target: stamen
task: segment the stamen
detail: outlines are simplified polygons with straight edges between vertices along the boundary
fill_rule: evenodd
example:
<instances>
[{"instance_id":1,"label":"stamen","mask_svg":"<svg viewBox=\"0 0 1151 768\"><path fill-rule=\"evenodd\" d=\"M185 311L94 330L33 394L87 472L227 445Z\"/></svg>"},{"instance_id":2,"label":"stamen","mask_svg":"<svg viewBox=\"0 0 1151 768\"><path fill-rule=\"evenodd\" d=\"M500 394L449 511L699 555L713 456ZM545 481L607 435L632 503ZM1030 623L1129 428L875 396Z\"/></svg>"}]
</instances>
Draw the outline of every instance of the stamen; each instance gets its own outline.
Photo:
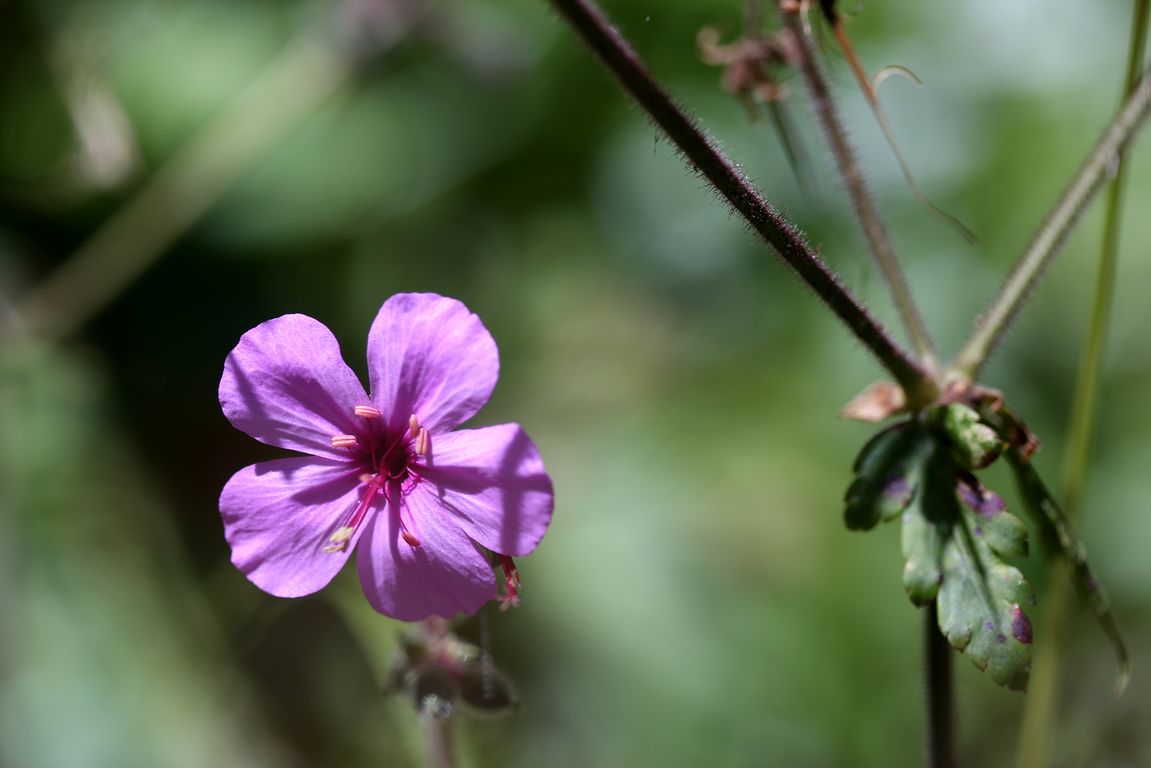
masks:
<instances>
[{"instance_id":1,"label":"stamen","mask_svg":"<svg viewBox=\"0 0 1151 768\"><path fill-rule=\"evenodd\" d=\"M421 427L416 436L414 450L417 455L422 456L427 456L430 450L430 435L427 429Z\"/></svg>"},{"instance_id":2,"label":"stamen","mask_svg":"<svg viewBox=\"0 0 1151 768\"><path fill-rule=\"evenodd\" d=\"M414 548L420 547L422 545L419 539L418 539L407 530L401 523L401 535L405 542Z\"/></svg>"},{"instance_id":3,"label":"stamen","mask_svg":"<svg viewBox=\"0 0 1151 768\"><path fill-rule=\"evenodd\" d=\"M354 413L357 417L372 419L380 418L382 415L381 411L371 406L360 405L354 408Z\"/></svg>"},{"instance_id":4,"label":"stamen","mask_svg":"<svg viewBox=\"0 0 1151 768\"><path fill-rule=\"evenodd\" d=\"M512 558L502 554L498 556L505 582L505 594L500 597L500 611L505 611L512 607L518 607L521 603L519 593L522 588L522 582L516 566Z\"/></svg>"},{"instance_id":5,"label":"stamen","mask_svg":"<svg viewBox=\"0 0 1151 768\"><path fill-rule=\"evenodd\" d=\"M352 435L338 435L331 438L331 445L335 448L350 448L358 445L358 440L356 436Z\"/></svg>"},{"instance_id":6,"label":"stamen","mask_svg":"<svg viewBox=\"0 0 1151 768\"><path fill-rule=\"evenodd\" d=\"M417 437L421 429L419 422L415 414L411 414L409 422L409 437L413 439Z\"/></svg>"},{"instance_id":7,"label":"stamen","mask_svg":"<svg viewBox=\"0 0 1151 768\"><path fill-rule=\"evenodd\" d=\"M368 487L363 497L345 524L335 531L329 539L330 544L323 548L323 552L330 554L345 551L354 533L363 520L375 496L383 490L377 476L370 476Z\"/></svg>"}]
</instances>

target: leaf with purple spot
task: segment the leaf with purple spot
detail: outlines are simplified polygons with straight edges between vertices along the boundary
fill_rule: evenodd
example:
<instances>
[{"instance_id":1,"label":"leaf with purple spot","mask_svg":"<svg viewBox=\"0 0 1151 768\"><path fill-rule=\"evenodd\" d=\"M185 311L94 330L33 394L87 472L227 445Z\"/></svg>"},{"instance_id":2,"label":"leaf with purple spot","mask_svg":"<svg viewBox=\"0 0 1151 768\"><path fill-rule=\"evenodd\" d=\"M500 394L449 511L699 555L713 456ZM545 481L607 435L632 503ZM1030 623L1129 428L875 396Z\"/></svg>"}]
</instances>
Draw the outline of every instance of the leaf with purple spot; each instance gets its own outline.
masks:
<instances>
[{"instance_id":1,"label":"leaf with purple spot","mask_svg":"<svg viewBox=\"0 0 1151 768\"><path fill-rule=\"evenodd\" d=\"M957 486L958 496L965 507L975 513L976 522L972 530L973 536L986 542L993 551L1003 557L1027 557L1029 549L1026 526L1015 516L1007 512L1006 504L1001 497L985 487L973 476L960 476Z\"/></svg>"},{"instance_id":2,"label":"leaf with purple spot","mask_svg":"<svg viewBox=\"0 0 1151 768\"><path fill-rule=\"evenodd\" d=\"M974 489L962 475L954 485L956 498L963 499L943 550L942 566L943 578L937 601L940 628L953 647L962 652L997 683L1015 690L1026 690L1031 666L1031 625L1023 607L1034 603L1034 591L1020 571L1001 558L1024 555L1027 549L1026 532L1021 522L1007 511L998 497L983 489ZM974 493L980 502L974 506L970 502Z\"/></svg>"},{"instance_id":3,"label":"leaf with purple spot","mask_svg":"<svg viewBox=\"0 0 1151 768\"><path fill-rule=\"evenodd\" d=\"M927 433L915 421L906 421L880 432L867 443L861 451L854 465L856 477L845 494L845 524L851 530L869 530L882 521L889 521L899 516L913 500L918 483L917 471L921 455L931 442Z\"/></svg>"},{"instance_id":4,"label":"leaf with purple spot","mask_svg":"<svg viewBox=\"0 0 1151 768\"><path fill-rule=\"evenodd\" d=\"M1023 608L1033 602L1032 589L1017 569L1003 561L1004 557L1023 556L1027 550L1026 530L1018 519L1008 513L1002 499L982 486L968 471L959 465L946 438L938 433L923 456L917 495L903 514L902 548L906 559L902 581L913 603L923 605L936 600L940 628L953 647L962 652L997 683L1017 690L1026 688L1031 664L1029 623Z\"/></svg>"}]
</instances>

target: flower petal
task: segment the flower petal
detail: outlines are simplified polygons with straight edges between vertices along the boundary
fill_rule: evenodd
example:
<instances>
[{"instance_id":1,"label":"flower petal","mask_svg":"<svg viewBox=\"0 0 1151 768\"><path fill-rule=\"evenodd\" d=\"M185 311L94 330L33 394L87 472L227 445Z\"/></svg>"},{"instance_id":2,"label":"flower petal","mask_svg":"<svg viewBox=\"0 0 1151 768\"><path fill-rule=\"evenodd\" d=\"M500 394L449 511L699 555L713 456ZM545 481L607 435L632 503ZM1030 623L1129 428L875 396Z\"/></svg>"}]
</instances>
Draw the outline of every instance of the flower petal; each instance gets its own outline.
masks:
<instances>
[{"instance_id":1,"label":"flower petal","mask_svg":"<svg viewBox=\"0 0 1151 768\"><path fill-rule=\"evenodd\" d=\"M357 486L361 484L353 467L346 462L335 462L307 457L294 457L255 464L240 470L225 485L220 498L220 509L225 529L225 536L232 549L232 561L255 585L278 597L296 597L313 593L329 583L346 561L357 539L355 534L342 552L324 553L331 535L343 524L358 502ZM370 519L359 526L361 532Z\"/></svg>"},{"instance_id":2,"label":"flower petal","mask_svg":"<svg viewBox=\"0 0 1151 768\"><path fill-rule=\"evenodd\" d=\"M471 539L439 508L425 506L425 500L411 495L405 498L404 522L408 529L421 543L418 547L411 546L401 538L396 500L400 493L389 489L389 509L377 515L364 536L357 558L357 566L363 588L369 601L377 611L398 620L415 621L434 615L450 618L460 613L472 614L496 596L495 576L490 564Z\"/></svg>"},{"instance_id":3,"label":"flower petal","mask_svg":"<svg viewBox=\"0 0 1151 768\"><path fill-rule=\"evenodd\" d=\"M550 523L554 505L553 486L535 445L518 424L505 424L480 429L458 431L433 437L429 464L418 472L431 484L421 483L412 491L412 498L421 493L435 495L439 503L447 509L470 537L493 552L513 556L524 556L534 550Z\"/></svg>"},{"instance_id":4,"label":"flower petal","mask_svg":"<svg viewBox=\"0 0 1151 768\"><path fill-rule=\"evenodd\" d=\"M499 359L495 342L478 317L459 301L434 294L396 294L385 302L371 328L368 343L368 359L373 402L389 417L392 430L403 429L413 413L432 434L452 429L477 413L489 399L498 379Z\"/></svg>"},{"instance_id":5,"label":"flower petal","mask_svg":"<svg viewBox=\"0 0 1151 768\"><path fill-rule=\"evenodd\" d=\"M346 457L347 453L330 445L331 437L355 433L363 428L352 409L370 402L359 380L342 359L337 341L328 328L318 321L305 315L293 314L267 321L246 332L227 358L219 389L219 399L225 415L234 426L260 441L279 447L337 459Z\"/></svg>"}]
</instances>

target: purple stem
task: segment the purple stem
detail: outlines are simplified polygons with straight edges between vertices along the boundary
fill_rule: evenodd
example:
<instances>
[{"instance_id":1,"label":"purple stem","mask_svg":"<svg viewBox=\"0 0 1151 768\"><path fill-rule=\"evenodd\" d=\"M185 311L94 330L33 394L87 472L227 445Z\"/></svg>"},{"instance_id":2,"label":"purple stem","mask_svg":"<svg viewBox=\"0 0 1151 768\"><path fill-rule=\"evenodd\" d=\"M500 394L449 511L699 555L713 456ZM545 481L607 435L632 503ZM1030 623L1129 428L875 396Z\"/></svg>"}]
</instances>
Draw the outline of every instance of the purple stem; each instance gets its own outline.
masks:
<instances>
[{"instance_id":1,"label":"purple stem","mask_svg":"<svg viewBox=\"0 0 1151 768\"><path fill-rule=\"evenodd\" d=\"M593 0L550 0L551 4L612 73L627 93L631 95L681 151L691 166L706 178L716 190L748 224L817 295L879 360L904 388L912 405L931 401L937 393L937 386L931 378L850 293L790 222L771 206L723 153L711 142L653 78L632 48L612 26Z\"/></svg>"}]
</instances>

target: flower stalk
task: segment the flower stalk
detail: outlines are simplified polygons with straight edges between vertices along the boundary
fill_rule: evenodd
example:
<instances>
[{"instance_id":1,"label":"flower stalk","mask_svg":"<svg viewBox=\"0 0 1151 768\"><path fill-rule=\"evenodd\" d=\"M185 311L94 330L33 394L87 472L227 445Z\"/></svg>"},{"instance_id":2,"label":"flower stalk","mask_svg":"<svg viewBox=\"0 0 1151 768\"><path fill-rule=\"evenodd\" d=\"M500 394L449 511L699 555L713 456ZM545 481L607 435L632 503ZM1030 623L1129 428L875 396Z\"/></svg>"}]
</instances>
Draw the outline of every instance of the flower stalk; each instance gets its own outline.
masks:
<instances>
[{"instance_id":1,"label":"flower stalk","mask_svg":"<svg viewBox=\"0 0 1151 768\"><path fill-rule=\"evenodd\" d=\"M1063 244L1086 208L1114 168L1117 158L1132 139L1151 110L1151 69L1147 69L1068 186L1021 257L987 312L980 319L971 337L952 364L957 376L963 380L974 381L988 357L998 343L1051 259Z\"/></svg>"},{"instance_id":2,"label":"flower stalk","mask_svg":"<svg viewBox=\"0 0 1151 768\"><path fill-rule=\"evenodd\" d=\"M924 628L927 698L927 763L930 768L955 768L955 710L952 647L939 628L937 604L933 599L924 610Z\"/></svg>"},{"instance_id":3,"label":"flower stalk","mask_svg":"<svg viewBox=\"0 0 1151 768\"><path fill-rule=\"evenodd\" d=\"M930 370L936 366L935 351L901 269L886 227L866 184L864 176L846 134L826 80L803 25L799 9L781 2L780 12L786 27L794 39L798 65L803 75L818 119L870 250L888 287L911 343L925 366Z\"/></svg>"},{"instance_id":4,"label":"flower stalk","mask_svg":"<svg viewBox=\"0 0 1151 768\"><path fill-rule=\"evenodd\" d=\"M420 713L421 726L423 731L426 766L430 768L454 768L457 764L457 757L453 707L442 709L431 707L424 708ZM441 618L433 617L421 622L422 633L436 656L443 653L442 647L447 642L449 631L448 623Z\"/></svg>"},{"instance_id":5,"label":"flower stalk","mask_svg":"<svg viewBox=\"0 0 1151 768\"><path fill-rule=\"evenodd\" d=\"M816 294L876 357L906 391L911 404L931 402L938 394L938 387L928 371L910 356L851 294L803 237L795 226L774 208L722 152L703 133L693 120L677 106L668 94L654 79L634 50L612 26L594 0L550 0L551 4L616 78L619 83L681 151L691 166L707 179L716 190L747 223Z\"/></svg>"},{"instance_id":6,"label":"flower stalk","mask_svg":"<svg viewBox=\"0 0 1151 768\"><path fill-rule=\"evenodd\" d=\"M1073 403L1064 477L1064 508L1067 516L1073 523L1080 516L1085 489L1098 400L1099 382L1103 366L1103 357L1113 301L1118 258L1119 235L1127 167L1124 157L1120 154L1114 179L1108 189L1103 236L1094 299L1086 344L1082 355ZM1050 588L1042 629L1048 641L1038 649L1033 675L1034 685L1025 705L1016 759L1017 768L1039 768L1049 763L1061 658L1071 590L1070 570L1060 563L1051 567ZM1138 83L1139 69L1144 58L1151 12L1151 0L1135 0L1123 94L1125 98L1132 94Z\"/></svg>"}]
</instances>

